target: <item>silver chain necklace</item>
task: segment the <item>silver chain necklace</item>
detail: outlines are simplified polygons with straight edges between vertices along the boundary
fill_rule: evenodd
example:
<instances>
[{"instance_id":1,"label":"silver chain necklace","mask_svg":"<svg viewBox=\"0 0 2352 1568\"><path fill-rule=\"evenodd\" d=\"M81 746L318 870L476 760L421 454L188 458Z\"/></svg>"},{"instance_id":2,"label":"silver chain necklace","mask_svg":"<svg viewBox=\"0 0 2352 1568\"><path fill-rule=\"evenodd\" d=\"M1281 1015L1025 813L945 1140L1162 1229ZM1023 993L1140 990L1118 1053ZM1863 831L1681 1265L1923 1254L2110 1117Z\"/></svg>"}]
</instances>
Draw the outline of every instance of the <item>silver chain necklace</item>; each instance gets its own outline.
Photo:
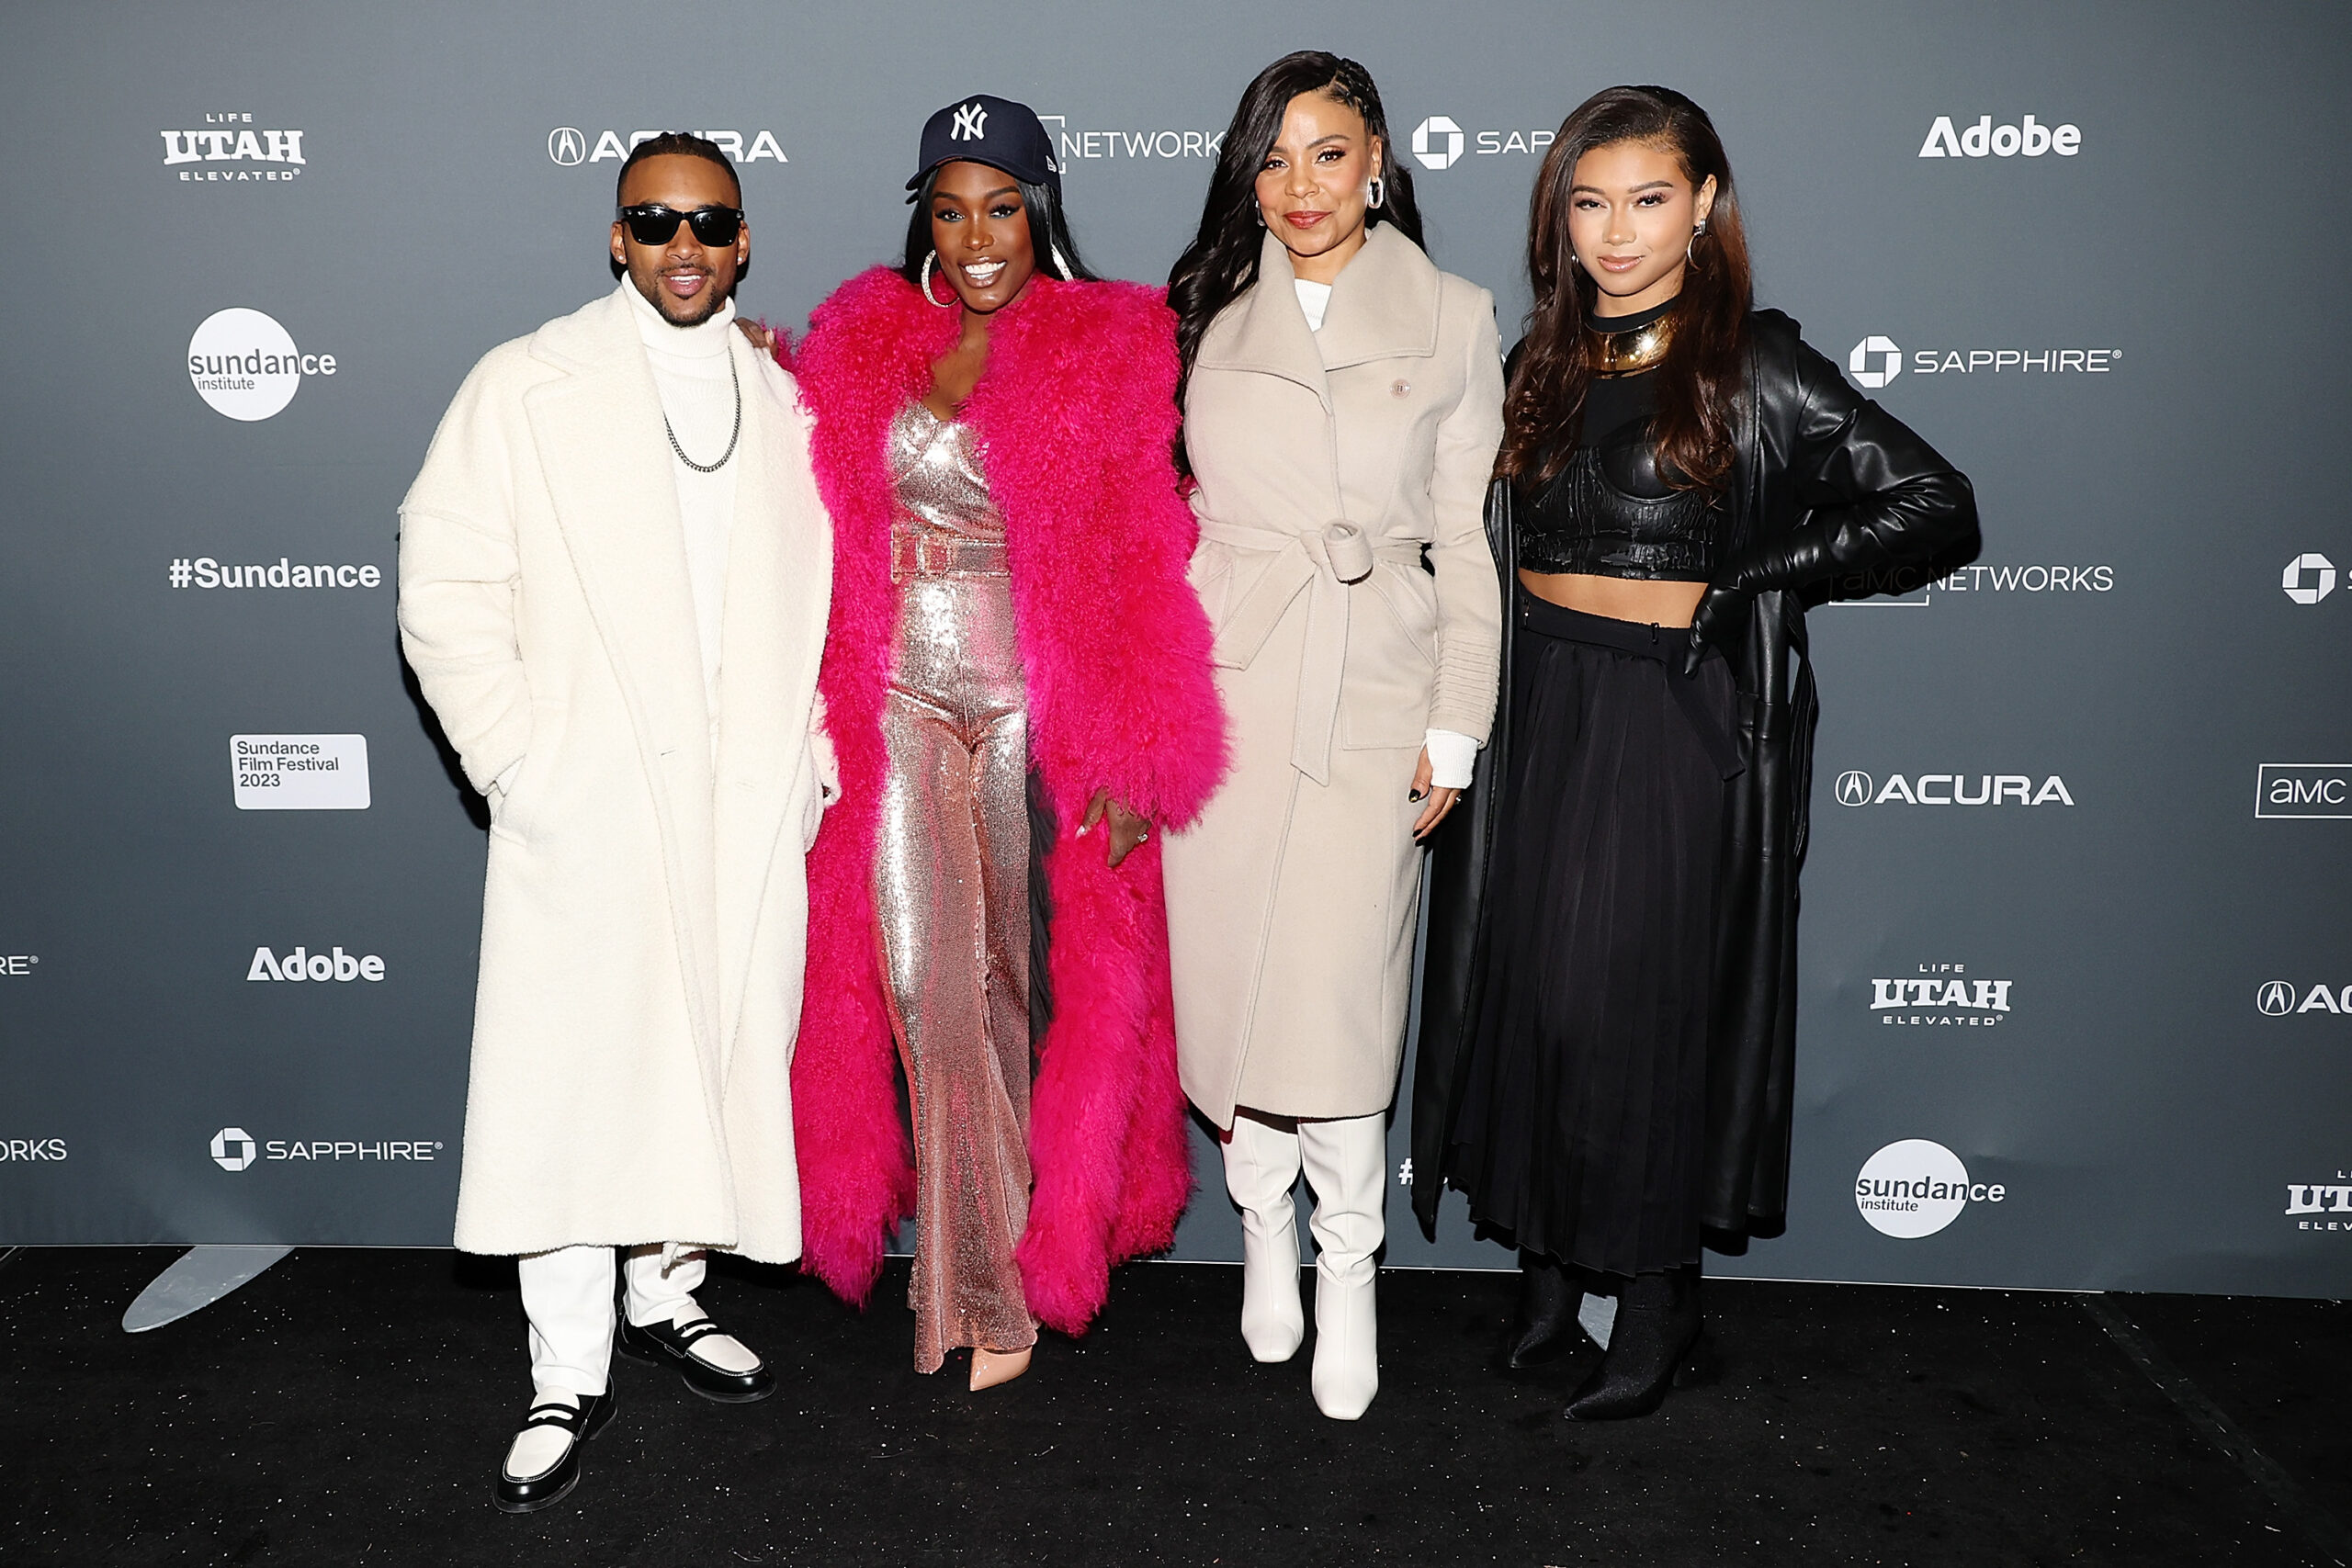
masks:
<instances>
[{"instance_id":1,"label":"silver chain necklace","mask_svg":"<svg viewBox=\"0 0 2352 1568\"><path fill-rule=\"evenodd\" d=\"M684 452L665 411L663 415L665 430L673 451L679 460L691 469L703 474L714 473L727 465L736 448L741 427L742 403L739 375L729 346L728 360L735 400L734 425L726 451L718 459L708 465L697 463Z\"/></svg>"}]
</instances>

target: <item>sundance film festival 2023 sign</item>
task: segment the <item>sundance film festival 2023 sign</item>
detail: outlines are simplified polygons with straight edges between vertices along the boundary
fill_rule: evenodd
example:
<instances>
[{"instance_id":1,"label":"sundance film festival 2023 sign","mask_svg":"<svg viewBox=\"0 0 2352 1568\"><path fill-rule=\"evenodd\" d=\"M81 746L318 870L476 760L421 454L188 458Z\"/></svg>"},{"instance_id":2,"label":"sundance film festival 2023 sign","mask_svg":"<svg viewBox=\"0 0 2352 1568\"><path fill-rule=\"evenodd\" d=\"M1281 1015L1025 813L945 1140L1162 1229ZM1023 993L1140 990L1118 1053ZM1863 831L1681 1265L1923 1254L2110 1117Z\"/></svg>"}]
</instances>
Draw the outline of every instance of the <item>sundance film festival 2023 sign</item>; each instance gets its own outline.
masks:
<instances>
[{"instance_id":1,"label":"sundance film festival 2023 sign","mask_svg":"<svg viewBox=\"0 0 2352 1568\"><path fill-rule=\"evenodd\" d=\"M23 526L0 532L0 629L24 678L0 688L11 833L0 888L0 1242L447 1244L458 1168L487 822L407 681L397 652L395 508L451 395L482 353L608 290L612 180L632 146L669 127L703 130L737 161L753 245L742 310L790 329L842 277L899 254L920 122L935 104L983 90L1031 102L1046 118L1083 254L1103 275L1159 282L1189 239L1238 94L1255 65L1306 42L1353 54L1377 77L1441 265L1494 291L1506 345L1528 307L1522 253L1530 186L1566 112L1608 80L1585 62L1601 38L1617 72L1689 90L1726 131L1764 302L1789 311L1826 360L1970 473L1984 520L1980 548L1832 585L1808 625L1822 698L1799 954L1798 1080L1788 1228L1709 1267L1761 1277L2339 1294L2352 1289L2344 1107L2352 1101L2352 539L2325 464L2352 404L2333 356L2215 294L2196 247L2150 240L2149 219L2256 168L2302 198L2269 219L2282 298L2321 294L2352 235L2329 137L2279 140L2244 101L2323 126L2352 95L2352 14L2269 1L2156 20L2112 0L2037 17L2031 73L1984 68L2014 51L1996 17L1821 0L1685 15L1611 0L1567 14L1537 0L1428 9L1386 0L1297 20L1221 0L1102 22L1098 7L1036 0L1023 38L987 39L944 4L695 12L713 45L685 76L647 75L642 39L545 1L318 12L295 37L221 0L170 9L16 7L0 16L0 58L24 62L0 118L41 155L17 184L107 214L76 309L19 290L6 307L20 339L63 344L40 375L12 380L0 440ZM1450 1198L1433 1245L1408 1223L1398 1186L1388 1262L1509 1268ZM1238 1230L1207 1138L1174 1257L1236 1258ZM965 38L951 69L913 60L906 39ZM2273 455L2249 499L2241 453Z\"/></svg>"}]
</instances>

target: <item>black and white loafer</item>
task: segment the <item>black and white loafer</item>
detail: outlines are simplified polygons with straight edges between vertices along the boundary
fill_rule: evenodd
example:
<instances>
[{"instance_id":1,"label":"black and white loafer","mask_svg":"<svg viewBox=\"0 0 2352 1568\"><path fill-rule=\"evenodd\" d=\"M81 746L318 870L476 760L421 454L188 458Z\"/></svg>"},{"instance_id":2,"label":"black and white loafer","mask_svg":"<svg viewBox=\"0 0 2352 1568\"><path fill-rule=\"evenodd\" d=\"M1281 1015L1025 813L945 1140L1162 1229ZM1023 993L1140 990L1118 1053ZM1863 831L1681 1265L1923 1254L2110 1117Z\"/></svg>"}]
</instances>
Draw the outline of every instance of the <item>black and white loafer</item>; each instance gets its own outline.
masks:
<instances>
[{"instance_id":1,"label":"black and white loafer","mask_svg":"<svg viewBox=\"0 0 2352 1568\"><path fill-rule=\"evenodd\" d=\"M561 1501L576 1486L581 1475L581 1451L586 1441L596 1437L610 1421L616 1406L614 1393L609 1388L604 1394L587 1397L577 1406L552 1402L537 1404L529 1412L523 1430L544 1427L562 1427L571 1434L571 1441L553 1465L541 1473L526 1478L514 1477L502 1464L493 1498L500 1512L523 1515L547 1508Z\"/></svg>"},{"instance_id":2,"label":"black and white loafer","mask_svg":"<svg viewBox=\"0 0 2352 1568\"><path fill-rule=\"evenodd\" d=\"M747 1404L767 1399L775 1390L775 1377L763 1362L743 1372L727 1371L694 1353L696 1342L723 1331L707 1316L696 1316L681 1325L660 1323L640 1326L630 1325L624 1314L619 1321L616 1346L622 1353L639 1361L674 1368L690 1392L718 1403Z\"/></svg>"}]
</instances>

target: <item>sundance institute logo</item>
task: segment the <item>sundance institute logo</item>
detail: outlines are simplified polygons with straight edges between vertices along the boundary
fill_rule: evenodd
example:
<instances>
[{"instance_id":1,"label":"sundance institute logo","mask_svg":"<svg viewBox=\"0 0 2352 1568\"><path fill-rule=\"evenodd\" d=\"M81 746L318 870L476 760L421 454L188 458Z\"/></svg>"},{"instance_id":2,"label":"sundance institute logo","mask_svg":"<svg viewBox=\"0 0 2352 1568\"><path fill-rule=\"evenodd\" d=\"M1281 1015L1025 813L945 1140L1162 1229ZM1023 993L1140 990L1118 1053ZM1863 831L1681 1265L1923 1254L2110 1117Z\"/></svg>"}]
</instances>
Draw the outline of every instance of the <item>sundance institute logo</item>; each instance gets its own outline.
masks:
<instances>
[{"instance_id":1,"label":"sundance institute logo","mask_svg":"<svg viewBox=\"0 0 2352 1568\"><path fill-rule=\"evenodd\" d=\"M193 386L208 405L226 417L243 422L259 422L272 417L290 404L305 376L334 376L339 366L332 354L303 354L279 322L260 310L233 307L212 314L200 323L188 343L187 366Z\"/></svg>"},{"instance_id":2,"label":"sundance institute logo","mask_svg":"<svg viewBox=\"0 0 2352 1568\"><path fill-rule=\"evenodd\" d=\"M1865 1221L1883 1234L1905 1240L1934 1235L1951 1224L1971 1201L1997 1203L2006 1200L2004 1185L1973 1182L1962 1161L1945 1145L1925 1139L1906 1139L1889 1145L1870 1157L1858 1175L1855 1189L1857 1206Z\"/></svg>"}]
</instances>

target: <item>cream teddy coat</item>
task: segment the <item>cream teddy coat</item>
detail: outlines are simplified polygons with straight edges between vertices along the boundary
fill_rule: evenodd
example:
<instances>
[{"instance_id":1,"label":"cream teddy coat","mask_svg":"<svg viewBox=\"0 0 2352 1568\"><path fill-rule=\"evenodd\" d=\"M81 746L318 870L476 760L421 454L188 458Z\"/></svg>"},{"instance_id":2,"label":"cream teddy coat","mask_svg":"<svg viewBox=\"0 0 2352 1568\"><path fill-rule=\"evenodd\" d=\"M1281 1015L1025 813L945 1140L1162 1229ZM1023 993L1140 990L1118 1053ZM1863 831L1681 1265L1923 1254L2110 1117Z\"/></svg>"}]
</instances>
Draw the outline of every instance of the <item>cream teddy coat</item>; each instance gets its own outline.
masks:
<instances>
[{"instance_id":1,"label":"cream teddy coat","mask_svg":"<svg viewBox=\"0 0 2352 1568\"><path fill-rule=\"evenodd\" d=\"M662 412L627 299L616 293L489 353L462 385L401 507L399 621L406 655L472 783L492 800L476 1015L455 1245L469 1251L514 1255L577 1244L698 1243L781 1263L801 1252L789 1079L806 951L806 865L832 772L814 694L831 596L830 530L809 471L808 426L789 376L741 341L731 344L744 396L715 716L707 701Z\"/></svg>"}]
</instances>

